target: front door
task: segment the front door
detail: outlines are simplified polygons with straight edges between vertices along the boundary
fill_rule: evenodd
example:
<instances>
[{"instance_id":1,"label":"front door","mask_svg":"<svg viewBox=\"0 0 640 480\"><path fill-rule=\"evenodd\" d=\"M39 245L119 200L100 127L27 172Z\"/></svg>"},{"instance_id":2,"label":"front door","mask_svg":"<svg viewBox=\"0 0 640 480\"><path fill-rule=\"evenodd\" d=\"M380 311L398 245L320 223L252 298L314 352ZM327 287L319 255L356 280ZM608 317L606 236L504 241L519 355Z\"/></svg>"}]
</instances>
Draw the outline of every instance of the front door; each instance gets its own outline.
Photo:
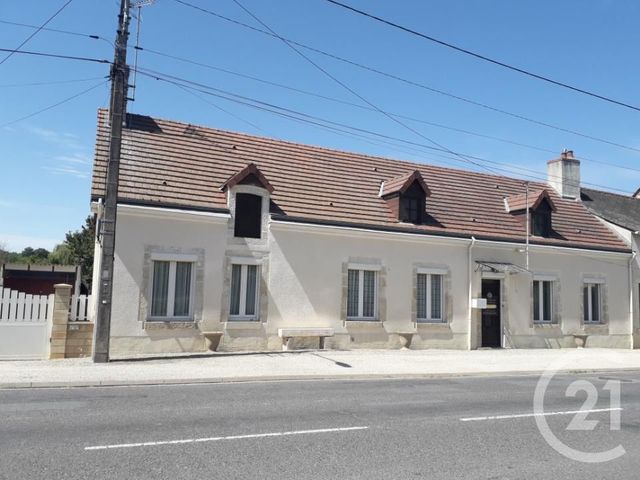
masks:
<instances>
[{"instance_id":1,"label":"front door","mask_svg":"<svg viewBox=\"0 0 640 480\"><path fill-rule=\"evenodd\" d=\"M498 279L482 279L482 298L485 298L487 302L486 308L482 310L482 328L481 347L501 347L501 324L500 301L500 293L501 281Z\"/></svg>"}]
</instances>

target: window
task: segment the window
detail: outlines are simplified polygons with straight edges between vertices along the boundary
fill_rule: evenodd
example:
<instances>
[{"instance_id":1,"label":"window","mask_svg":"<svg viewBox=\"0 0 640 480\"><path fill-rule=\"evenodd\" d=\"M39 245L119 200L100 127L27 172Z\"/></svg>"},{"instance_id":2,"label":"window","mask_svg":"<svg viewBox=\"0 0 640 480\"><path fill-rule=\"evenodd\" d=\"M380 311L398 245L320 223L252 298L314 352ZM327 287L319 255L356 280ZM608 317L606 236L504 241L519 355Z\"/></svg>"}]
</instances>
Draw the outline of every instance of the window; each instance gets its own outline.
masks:
<instances>
[{"instance_id":1,"label":"window","mask_svg":"<svg viewBox=\"0 0 640 480\"><path fill-rule=\"evenodd\" d=\"M417 276L417 312L416 316L418 322L441 322L444 320L443 309L443 297L442 280L443 276L439 274L429 274L419 273Z\"/></svg>"},{"instance_id":2,"label":"window","mask_svg":"<svg viewBox=\"0 0 640 480\"><path fill-rule=\"evenodd\" d=\"M596 283L585 283L583 289L583 317L584 323L601 323L601 308L602 304L601 293L601 285Z\"/></svg>"},{"instance_id":3,"label":"window","mask_svg":"<svg viewBox=\"0 0 640 480\"><path fill-rule=\"evenodd\" d=\"M235 199L235 213L234 236L248 238L261 238L262 199L262 196L243 193L237 193Z\"/></svg>"},{"instance_id":4,"label":"window","mask_svg":"<svg viewBox=\"0 0 640 480\"><path fill-rule=\"evenodd\" d=\"M243 320L255 320L259 319L258 310L259 274L259 267L255 265L232 264L231 290L230 307L229 313L230 319Z\"/></svg>"},{"instance_id":5,"label":"window","mask_svg":"<svg viewBox=\"0 0 640 480\"><path fill-rule=\"evenodd\" d=\"M542 201L538 208L534 211L530 211L531 217L531 231L532 235L536 236L549 237L552 232L552 210L546 201Z\"/></svg>"},{"instance_id":6,"label":"window","mask_svg":"<svg viewBox=\"0 0 640 480\"><path fill-rule=\"evenodd\" d=\"M151 309L151 318L176 318L183 319L191 317L191 297L193 278L192 274L193 268L193 262L171 261L161 261L153 261L153 275Z\"/></svg>"},{"instance_id":7,"label":"window","mask_svg":"<svg viewBox=\"0 0 640 480\"><path fill-rule=\"evenodd\" d=\"M377 311L377 278L376 271L370 270L364 270L348 269L348 276L347 315L347 319L355 319L372 320L376 319Z\"/></svg>"},{"instance_id":8,"label":"window","mask_svg":"<svg viewBox=\"0 0 640 480\"><path fill-rule=\"evenodd\" d=\"M534 280L533 285L533 298L534 322L541 323L548 323L552 322L553 316L553 309L552 305L553 295L553 281L541 280Z\"/></svg>"},{"instance_id":9,"label":"window","mask_svg":"<svg viewBox=\"0 0 640 480\"><path fill-rule=\"evenodd\" d=\"M401 220L407 222L418 224L422 223L423 199L416 197L402 196L400 200L401 204Z\"/></svg>"}]
</instances>

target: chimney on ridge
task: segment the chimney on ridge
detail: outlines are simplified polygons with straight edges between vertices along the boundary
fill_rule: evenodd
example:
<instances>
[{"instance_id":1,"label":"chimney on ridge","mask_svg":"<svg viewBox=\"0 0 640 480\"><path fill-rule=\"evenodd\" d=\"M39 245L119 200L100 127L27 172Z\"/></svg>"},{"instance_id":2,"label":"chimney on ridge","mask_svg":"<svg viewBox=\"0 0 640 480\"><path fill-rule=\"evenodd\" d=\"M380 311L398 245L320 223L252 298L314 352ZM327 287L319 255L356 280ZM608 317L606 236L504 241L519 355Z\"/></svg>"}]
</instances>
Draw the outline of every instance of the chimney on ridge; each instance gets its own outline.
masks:
<instances>
[{"instance_id":1,"label":"chimney on ridge","mask_svg":"<svg viewBox=\"0 0 640 480\"><path fill-rule=\"evenodd\" d=\"M565 198L580 199L580 161L574 157L572 150L565 150L561 154L560 158L554 159L547 162L547 183L560 195Z\"/></svg>"}]
</instances>

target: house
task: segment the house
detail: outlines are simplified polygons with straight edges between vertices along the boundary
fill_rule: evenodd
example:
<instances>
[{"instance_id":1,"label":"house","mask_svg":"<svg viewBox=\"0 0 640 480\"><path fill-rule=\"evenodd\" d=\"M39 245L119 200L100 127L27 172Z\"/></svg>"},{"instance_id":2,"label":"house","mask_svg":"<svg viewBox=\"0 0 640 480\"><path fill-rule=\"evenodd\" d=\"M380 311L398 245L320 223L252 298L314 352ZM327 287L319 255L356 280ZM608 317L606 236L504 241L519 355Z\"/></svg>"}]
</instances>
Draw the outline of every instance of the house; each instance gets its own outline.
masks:
<instances>
[{"instance_id":1,"label":"house","mask_svg":"<svg viewBox=\"0 0 640 480\"><path fill-rule=\"evenodd\" d=\"M626 196L614 193L582 188L581 194L582 203L605 224L620 236L634 253L631 263L632 267L629 273L629 283L632 287L632 295L630 299L630 310L634 312L633 322L635 335L634 340L635 346L640 345L640 335L638 329L640 322L639 314L640 310L640 259L637 254L640 243L640 189L635 192L633 196Z\"/></svg>"},{"instance_id":2,"label":"house","mask_svg":"<svg viewBox=\"0 0 640 480\"><path fill-rule=\"evenodd\" d=\"M524 183L521 179L357 154L130 114L124 129L120 173L110 349L113 355L153 352L195 352L207 350L277 350L309 346L331 348L437 348L474 349L482 347L551 348L583 346L631 348L636 327L631 318L629 272L633 255L631 246L585 206L580 197L580 164L569 151L548 163L549 181ZM91 208L100 217L108 153L108 111L99 110ZM98 241L95 258L101 259Z\"/></svg>"}]
</instances>

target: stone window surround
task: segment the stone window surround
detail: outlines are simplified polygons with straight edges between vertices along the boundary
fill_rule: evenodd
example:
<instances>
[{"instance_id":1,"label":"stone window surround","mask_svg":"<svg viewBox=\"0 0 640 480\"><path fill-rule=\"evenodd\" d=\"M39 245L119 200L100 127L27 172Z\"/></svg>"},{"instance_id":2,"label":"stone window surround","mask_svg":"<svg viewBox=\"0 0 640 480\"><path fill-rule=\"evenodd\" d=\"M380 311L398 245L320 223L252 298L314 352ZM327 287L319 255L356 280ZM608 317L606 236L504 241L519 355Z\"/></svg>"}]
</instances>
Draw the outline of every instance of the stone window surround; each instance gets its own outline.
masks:
<instances>
[{"instance_id":1,"label":"stone window surround","mask_svg":"<svg viewBox=\"0 0 640 480\"><path fill-rule=\"evenodd\" d=\"M451 293L452 289L452 282L450 268L442 264L420 263L414 263L412 270L412 294L411 317L412 322L417 325L449 325L453 306L453 301ZM442 275L442 320L417 319L417 274L437 274Z\"/></svg>"},{"instance_id":2,"label":"stone window surround","mask_svg":"<svg viewBox=\"0 0 640 480\"><path fill-rule=\"evenodd\" d=\"M534 273L530 282L530 325L536 328L542 328L550 326L559 326L561 323L562 313L561 290L561 285L559 273ZM552 281L552 317L551 321L538 321L534 320L534 291L533 285L534 281Z\"/></svg>"},{"instance_id":3,"label":"stone window surround","mask_svg":"<svg viewBox=\"0 0 640 480\"><path fill-rule=\"evenodd\" d=\"M347 261L342 263L342 289L341 318L343 325L368 324L382 324L386 319L386 268L380 259L375 258L353 257L349 257ZM352 319L347 317L348 287L348 269L367 270L372 270L376 271L376 294L375 303L376 313L373 319L356 318Z\"/></svg>"},{"instance_id":4,"label":"stone window surround","mask_svg":"<svg viewBox=\"0 0 640 480\"><path fill-rule=\"evenodd\" d=\"M221 317L220 321L229 325L235 325L248 324L259 326L267 322L268 302L269 255L256 252L247 254L237 253L236 254L227 252L223 271L224 275L221 304ZM231 283L232 269L233 264L250 265L255 265L259 267L259 283L257 289L257 313L256 318L231 317L229 313L230 309Z\"/></svg>"},{"instance_id":5,"label":"stone window surround","mask_svg":"<svg viewBox=\"0 0 640 480\"><path fill-rule=\"evenodd\" d=\"M204 249L198 248L186 248L150 245L145 245L142 270L142 283L140 291L138 319L144 329L174 328L196 328L198 323L202 320L205 256ZM191 314L189 318L179 317L153 318L149 315L153 284L153 264L155 260L162 261L187 261L193 263L190 305Z\"/></svg>"},{"instance_id":6,"label":"stone window surround","mask_svg":"<svg viewBox=\"0 0 640 480\"><path fill-rule=\"evenodd\" d=\"M269 210L271 197L269 193L265 188L252 185L246 185L240 184L230 188L227 192L227 203L230 213L228 224L227 244L232 246L237 245L245 245L249 247L268 247L268 234ZM235 237L235 205L237 193L245 193L255 195L262 197L261 234L261 238L253 238Z\"/></svg>"},{"instance_id":7,"label":"stone window surround","mask_svg":"<svg viewBox=\"0 0 640 480\"><path fill-rule=\"evenodd\" d=\"M608 328L609 320L608 297L608 287L606 275L586 273L582 275L579 285L579 306L580 324L582 329L587 329ZM601 317L599 322L584 322L584 312L583 289L586 284L596 284L600 285L600 301Z\"/></svg>"}]
</instances>

